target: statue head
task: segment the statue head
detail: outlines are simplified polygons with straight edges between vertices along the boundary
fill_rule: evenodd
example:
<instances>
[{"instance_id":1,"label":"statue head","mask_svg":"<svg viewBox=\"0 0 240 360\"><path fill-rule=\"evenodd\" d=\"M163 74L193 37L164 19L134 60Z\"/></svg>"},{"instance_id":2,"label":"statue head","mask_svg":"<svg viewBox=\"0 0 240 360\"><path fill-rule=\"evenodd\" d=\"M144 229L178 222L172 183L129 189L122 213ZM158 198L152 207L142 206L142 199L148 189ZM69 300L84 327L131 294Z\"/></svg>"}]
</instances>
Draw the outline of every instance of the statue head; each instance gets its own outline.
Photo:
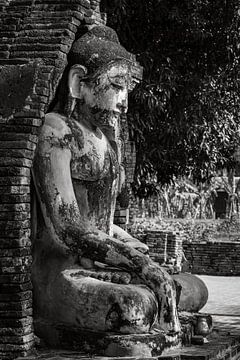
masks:
<instances>
[{"instance_id":1,"label":"statue head","mask_svg":"<svg viewBox=\"0 0 240 360\"><path fill-rule=\"evenodd\" d=\"M136 83L132 78L132 70L136 62L134 56L128 52L120 44L116 32L112 29L105 26L95 26L85 34L73 43L73 45L68 56L68 65L65 75L65 88L63 92L68 99L68 108L64 107L65 114L71 115L75 108L75 114L87 110L91 112L91 120L101 127L113 127L114 120L118 119L121 114L127 112L128 100L128 92L132 90ZM59 99L63 103L65 99Z\"/></svg>"}]
</instances>

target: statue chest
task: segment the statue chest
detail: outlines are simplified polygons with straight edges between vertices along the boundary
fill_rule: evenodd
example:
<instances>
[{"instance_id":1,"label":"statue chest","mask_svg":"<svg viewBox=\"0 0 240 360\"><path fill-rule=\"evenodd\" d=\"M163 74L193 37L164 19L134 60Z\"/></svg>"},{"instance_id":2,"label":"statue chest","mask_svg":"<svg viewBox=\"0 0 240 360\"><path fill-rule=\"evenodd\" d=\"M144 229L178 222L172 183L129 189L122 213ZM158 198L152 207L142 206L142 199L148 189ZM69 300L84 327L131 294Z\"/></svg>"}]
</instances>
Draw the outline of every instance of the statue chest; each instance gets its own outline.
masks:
<instances>
[{"instance_id":1,"label":"statue chest","mask_svg":"<svg viewBox=\"0 0 240 360\"><path fill-rule=\"evenodd\" d=\"M110 225L112 220L117 188L117 180L119 169L116 154L110 145L108 140L104 134L99 130L94 132L78 123L74 123L74 127L71 123L72 136L71 147L72 158L71 156L71 173L75 195L81 215L89 221L95 226L104 231L109 233Z\"/></svg>"},{"instance_id":2,"label":"statue chest","mask_svg":"<svg viewBox=\"0 0 240 360\"><path fill-rule=\"evenodd\" d=\"M96 181L111 177L113 181L117 177L118 171L118 165L117 158L106 137L99 129L96 131L91 131L81 124L75 123L73 128L72 126L73 139L71 147L72 152L71 169L72 178L84 181Z\"/></svg>"}]
</instances>

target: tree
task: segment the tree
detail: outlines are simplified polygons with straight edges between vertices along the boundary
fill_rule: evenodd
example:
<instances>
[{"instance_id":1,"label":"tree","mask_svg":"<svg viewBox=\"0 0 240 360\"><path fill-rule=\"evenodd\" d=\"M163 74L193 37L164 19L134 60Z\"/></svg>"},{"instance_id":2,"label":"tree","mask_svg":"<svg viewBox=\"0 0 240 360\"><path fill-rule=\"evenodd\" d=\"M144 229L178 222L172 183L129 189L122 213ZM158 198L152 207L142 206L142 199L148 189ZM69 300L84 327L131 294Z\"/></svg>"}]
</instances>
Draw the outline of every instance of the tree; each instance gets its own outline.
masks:
<instances>
[{"instance_id":1,"label":"tree","mask_svg":"<svg viewBox=\"0 0 240 360\"><path fill-rule=\"evenodd\" d=\"M137 160L134 187L135 193L142 197L149 195L157 190L152 178L157 178L157 183L164 184L171 182L174 177L191 175L194 180L203 182L209 179L217 168L233 166L233 152L240 143L239 134L240 111L239 86L239 38L240 12L237 0L105 0L105 7L108 13L108 24L117 31L124 46L130 51L136 54L138 60L144 68L143 82L137 86L130 97L129 114L128 118L131 136L135 140L137 152Z\"/></svg>"}]
</instances>

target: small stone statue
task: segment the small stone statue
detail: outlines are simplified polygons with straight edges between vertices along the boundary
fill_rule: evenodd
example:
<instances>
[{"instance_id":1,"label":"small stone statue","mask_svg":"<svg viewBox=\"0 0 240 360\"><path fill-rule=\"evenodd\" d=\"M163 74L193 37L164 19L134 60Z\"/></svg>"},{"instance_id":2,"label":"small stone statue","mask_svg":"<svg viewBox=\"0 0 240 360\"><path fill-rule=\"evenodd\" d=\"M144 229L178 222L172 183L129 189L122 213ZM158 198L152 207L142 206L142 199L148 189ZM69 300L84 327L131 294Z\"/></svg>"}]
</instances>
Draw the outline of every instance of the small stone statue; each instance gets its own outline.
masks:
<instances>
[{"instance_id":1,"label":"small stone statue","mask_svg":"<svg viewBox=\"0 0 240 360\"><path fill-rule=\"evenodd\" d=\"M37 196L36 204L33 208L33 232L34 236L33 254L34 258L33 266L34 305L36 321L45 322L54 326L59 324L89 331L124 334L147 333L153 329L162 330L166 334L177 334L180 328L176 306L174 282L168 273L149 258L146 246L113 224L113 219L116 197L121 184L121 150L120 127L121 114L127 112L128 100L128 92L134 87L132 75L133 56L120 45L116 33L110 28L103 26L95 26L84 35L75 41L70 52L68 65L63 75L55 100L42 128L33 167L33 178Z\"/></svg>"}]
</instances>

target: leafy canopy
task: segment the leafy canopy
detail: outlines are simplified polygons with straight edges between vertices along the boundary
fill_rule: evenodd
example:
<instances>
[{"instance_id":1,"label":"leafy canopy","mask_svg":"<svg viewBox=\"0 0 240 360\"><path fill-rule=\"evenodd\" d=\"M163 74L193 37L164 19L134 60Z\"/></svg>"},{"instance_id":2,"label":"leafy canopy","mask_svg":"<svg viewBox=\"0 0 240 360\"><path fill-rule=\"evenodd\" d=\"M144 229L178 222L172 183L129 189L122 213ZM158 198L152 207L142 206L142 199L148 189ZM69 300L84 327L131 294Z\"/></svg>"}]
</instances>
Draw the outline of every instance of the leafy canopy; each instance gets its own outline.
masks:
<instances>
[{"instance_id":1,"label":"leafy canopy","mask_svg":"<svg viewBox=\"0 0 240 360\"><path fill-rule=\"evenodd\" d=\"M240 102L239 95L239 56L240 38L239 34L240 18L240 7L237 0L105 0L105 5L108 15L108 24L118 32L121 43L130 51L136 54L138 60L144 68L144 79L130 96L129 116L130 132L136 144L137 159L134 188L137 194L144 197L155 191L153 177L161 184L170 183L175 176L191 175L194 180L207 181L218 167L230 167L233 162L233 151L239 143Z\"/></svg>"}]
</instances>

